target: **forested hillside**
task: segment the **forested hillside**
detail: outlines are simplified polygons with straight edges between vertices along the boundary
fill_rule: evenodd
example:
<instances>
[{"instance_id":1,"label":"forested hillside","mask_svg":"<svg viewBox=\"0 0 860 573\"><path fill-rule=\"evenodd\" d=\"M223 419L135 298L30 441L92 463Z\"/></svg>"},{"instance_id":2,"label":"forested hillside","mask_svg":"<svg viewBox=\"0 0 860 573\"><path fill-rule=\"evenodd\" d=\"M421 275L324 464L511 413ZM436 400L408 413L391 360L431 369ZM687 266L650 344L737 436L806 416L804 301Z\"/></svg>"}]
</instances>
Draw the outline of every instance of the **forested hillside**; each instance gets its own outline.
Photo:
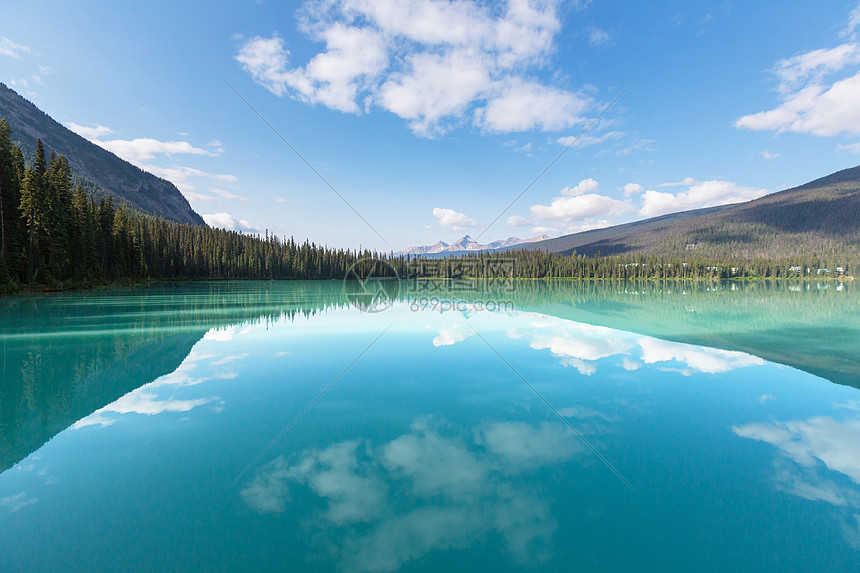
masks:
<instances>
[{"instance_id":1,"label":"forested hillside","mask_svg":"<svg viewBox=\"0 0 860 573\"><path fill-rule=\"evenodd\" d=\"M847 169L798 187L739 204L674 214L594 231L574 234L515 248L536 249L568 254L574 252L587 255L639 254L665 256L694 256L713 259L797 259L860 260L860 167Z\"/></svg>"},{"instance_id":2,"label":"forested hillside","mask_svg":"<svg viewBox=\"0 0 860 573\"><path fill-rule=\"evenodd\" d=\"M36 155L35 142L40 139L45 146L67 157L71 178L75 186L80 185L89 196L97 198L111 196L117 205L122 204L144 213L179 222L203 225L204 221L191 207L186 199L173 184L150 173L144 171L64 127L19 94L0 83L0 118L5 118L11 130L10 137L23 151L29 165Z\"/></svg>"},{"instance_id":3,"label":"forested hillside","mask_svg":"<svg viewBox=\"0 0 860 573\"><path fill-rule=\"evenodd\" d=\"M35 143L35 159L32 167L26 167L21 149L11 144L8 124L0 119L0 283L7 289L24 285L58 287L103 283L123 279L220 278L342 278L359 254L268 236L262 238L198 225L184 224L137 213L115 204L110 196L96 200L88 197L80 186L73 189L69 162L63 155L47 152L40 140Z\"/></svg>"}]
</instances>

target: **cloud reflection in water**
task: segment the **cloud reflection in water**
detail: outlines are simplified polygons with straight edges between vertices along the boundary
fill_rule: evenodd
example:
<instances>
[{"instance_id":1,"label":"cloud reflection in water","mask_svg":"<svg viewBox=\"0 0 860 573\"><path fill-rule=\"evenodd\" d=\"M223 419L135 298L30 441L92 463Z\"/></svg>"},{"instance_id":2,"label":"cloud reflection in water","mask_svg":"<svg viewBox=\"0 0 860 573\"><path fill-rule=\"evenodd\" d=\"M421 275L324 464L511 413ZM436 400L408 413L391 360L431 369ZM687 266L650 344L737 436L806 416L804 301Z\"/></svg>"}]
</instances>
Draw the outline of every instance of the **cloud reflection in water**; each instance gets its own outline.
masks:
<instances>
[{"instance_id":1,"label":"cloud reflection in water","mask_svg":"<svg viewBox=\"0 0 860 573\"><path fill-rule=\"evenodd\" d=\"M377 447L368 440L343 441L319 450L303 451L294 461L280 456L262 467L239 494L251 509L262 514L288 512L293 495L311 494L326 503L320 519L304 516L325 534L349 541L331 544L340 550L340 566L361 571L390 571L433 551L464 548L499 535L508 554L520 562L543 562L550 558L556 524L547 502L529 479L534 470L586 454L585 448L573 434L554 423L490 422L462 434L450 435L449 426L430 419L415 420L409 431ZM291 493L297 488L308 488L301 493Z\"/></svg>"}]
</instances>

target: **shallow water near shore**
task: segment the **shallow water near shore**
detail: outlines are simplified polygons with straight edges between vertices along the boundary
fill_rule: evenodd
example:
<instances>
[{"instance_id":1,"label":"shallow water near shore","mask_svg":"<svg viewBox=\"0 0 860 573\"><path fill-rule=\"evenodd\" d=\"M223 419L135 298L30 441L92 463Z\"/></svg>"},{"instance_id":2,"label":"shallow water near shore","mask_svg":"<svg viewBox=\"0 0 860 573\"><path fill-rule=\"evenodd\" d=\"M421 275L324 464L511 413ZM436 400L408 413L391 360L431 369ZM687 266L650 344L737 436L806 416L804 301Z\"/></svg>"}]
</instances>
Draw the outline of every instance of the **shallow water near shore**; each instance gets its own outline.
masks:
<instances>
[{"instance_id":1,"label":"shallow water near shore","mask_svg":"<svg viewBox=\"0 0 860 573\"><path fill-rule=\"evenodd\" d=\"M689 283L526 281L509 284L399 284L379 312L361 312L352 286L334 281L181 283L98 292L19 296L0 300L0 562L10 571L279 570L413 571L464 570L856 571L860 565L860 300L854 285L831 282Z\"/></svg>"}]
</instances>

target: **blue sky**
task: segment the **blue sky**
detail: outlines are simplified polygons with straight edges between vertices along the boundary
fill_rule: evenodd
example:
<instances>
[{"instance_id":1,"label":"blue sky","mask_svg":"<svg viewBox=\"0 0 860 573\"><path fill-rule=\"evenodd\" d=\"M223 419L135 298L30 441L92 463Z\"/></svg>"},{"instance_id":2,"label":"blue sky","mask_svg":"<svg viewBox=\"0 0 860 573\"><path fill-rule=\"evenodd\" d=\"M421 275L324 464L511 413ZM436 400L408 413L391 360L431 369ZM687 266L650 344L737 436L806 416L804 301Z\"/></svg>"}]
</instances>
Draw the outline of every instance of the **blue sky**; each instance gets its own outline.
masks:
<instances>
[{"instance_id":1,"label":"blue sky","mask_svg":"<svg viewBox=\"0 0 860 573\"><path fill-rule=\"evenodd\" d=\"M854 0L823 2L617 2L602 1L328 0L320 2L125 3L107 2L21 2L4 6L0 30L0 79L59 121L130 161L174 182L209 223L248 231L263 230L335 246L393 250L471 235L484 242L510 236L559 235L681 210L748 199L797 185L860 162L860 5ZM623 97L503 215L503 210L629 85ZM349 207L232 91L231 85L349 202Z\"/></svg>"}]
</instances>

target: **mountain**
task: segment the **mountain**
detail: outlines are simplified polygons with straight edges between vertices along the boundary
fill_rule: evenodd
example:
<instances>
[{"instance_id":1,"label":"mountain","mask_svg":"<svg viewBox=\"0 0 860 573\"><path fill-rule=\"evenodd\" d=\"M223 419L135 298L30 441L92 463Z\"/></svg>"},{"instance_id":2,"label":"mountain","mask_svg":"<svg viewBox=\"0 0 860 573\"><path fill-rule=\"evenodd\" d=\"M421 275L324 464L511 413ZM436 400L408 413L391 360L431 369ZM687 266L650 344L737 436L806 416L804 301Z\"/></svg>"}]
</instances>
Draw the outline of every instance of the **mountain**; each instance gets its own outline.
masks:
<instances>
[{"instance_id":1,"label":"mountain","mask_svg":"<svg viewBox=\"0 0 860 573\"><path fill-rule=\"evenodd\" d=\"M710 257L737 257L747 259L758 257L782 259L796 257L805 259L838 255L860 261L860 166L840 171L797 187L768 195L748 202L672 214L602 229L573 234L513 248L539 249L566 254L574 252L585 255L609 255L638 252L666 256L692 253Z\"/></svg>"},{"instance_id":2,"label":"mountain","mask_svg":"<svg viewBox=\"0 0 860 573\"><path fill-rule=\"evenodd\" d=\"M24 151L25 157L32 159L35 155L36 140L41 139L47 152L52 149L58 154L66 155L72 170L74 184L81 184L89 194L96 196L111 195L117 202L126 204L142 212L182 223L205 224L202 218L191 207L186 199L173 184L140 169L64 127L27 100L0 82L0 119L5 119L12 131L12 140Z\"/></svg>"},{"instance_id":3,"label":"mountain","mask_svg":"<svg viewBox=\"0 0 860 573\"><path fill-rule=\"evenodd\" d=\"M468 252L481 251L487 252L509 248L515 246L544 240L548 238L547 235L532 238L522 239L511 237L485 244L481 244L472 239L469 235L465 235L464 237L450 245L444 242L440 241L433 245L417 246L408 248L401 251L397 254L412 255L418 255L425 256L430 255L443 256Z\"/></svg>"}]
</instances>

